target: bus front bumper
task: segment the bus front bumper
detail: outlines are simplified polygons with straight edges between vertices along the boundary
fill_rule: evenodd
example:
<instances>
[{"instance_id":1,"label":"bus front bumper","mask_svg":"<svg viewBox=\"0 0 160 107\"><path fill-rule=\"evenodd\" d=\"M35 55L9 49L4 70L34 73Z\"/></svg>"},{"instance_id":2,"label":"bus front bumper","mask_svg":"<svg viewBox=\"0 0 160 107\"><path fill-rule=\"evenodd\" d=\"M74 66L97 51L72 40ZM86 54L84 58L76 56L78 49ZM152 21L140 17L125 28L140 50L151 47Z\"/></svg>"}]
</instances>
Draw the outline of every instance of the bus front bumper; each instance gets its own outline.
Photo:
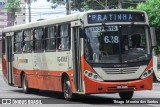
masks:
<instances>
[{"instance_id":1,"label":"bus front bumper","mask_svg":"<svg viewBox=\"0 0 160 107\"><path fill-rule=\"evenodd\" d=\"M119 92L134 91L146 90L150 90L152 89L153 75L150 75L150 76L142 80L142 79L122 82L103 82L92 80L86 77L85 77L84 81L85 87L85 92L86 94L97 93L114 93Z\"/></svg>"}]
</instances>

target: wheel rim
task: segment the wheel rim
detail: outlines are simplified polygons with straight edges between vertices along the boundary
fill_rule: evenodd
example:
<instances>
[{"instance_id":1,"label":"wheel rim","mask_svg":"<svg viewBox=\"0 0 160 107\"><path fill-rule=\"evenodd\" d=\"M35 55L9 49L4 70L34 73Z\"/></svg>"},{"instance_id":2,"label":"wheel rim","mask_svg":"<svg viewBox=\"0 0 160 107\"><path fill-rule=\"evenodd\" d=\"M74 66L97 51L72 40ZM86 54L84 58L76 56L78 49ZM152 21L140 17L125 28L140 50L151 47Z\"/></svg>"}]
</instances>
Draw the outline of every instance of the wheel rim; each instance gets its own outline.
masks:
<instances>
[{"instance_id":1,"label":"wheel rim","mask_svg":"<svg viewBox=\"0 0 160 107\"><path fill-rule=\"evenodd\" d=\"M65 80L64 89L64 95L65 99L69 100L71 97L72 91L71 93L71 88L70 81L68 79L66 82Z\"/></svg>"}]
</instances>

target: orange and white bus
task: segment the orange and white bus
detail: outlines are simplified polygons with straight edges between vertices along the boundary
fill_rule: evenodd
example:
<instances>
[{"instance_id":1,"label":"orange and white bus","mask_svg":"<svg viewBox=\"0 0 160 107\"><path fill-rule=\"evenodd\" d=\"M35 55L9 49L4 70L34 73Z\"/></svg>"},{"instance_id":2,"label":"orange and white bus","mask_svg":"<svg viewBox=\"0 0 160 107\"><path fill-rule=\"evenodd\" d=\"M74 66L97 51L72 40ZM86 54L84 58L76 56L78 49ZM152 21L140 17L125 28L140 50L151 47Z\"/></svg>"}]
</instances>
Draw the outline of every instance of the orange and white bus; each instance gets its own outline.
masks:
<instances>
[{"instance_id":1,"label":"orange and white bus","mask_svg":"<svg viewBox=\"0 0 160 107\"><path fill-rule=\"evenodd\" d=\"M4 29L2 33L2 51L3 73L5 81L10 85L24 88L23 89L24 93L28 93L32 89L48 90L64 92L64 96L66 100L70 100L74 94L113 93L119 93L119 96L123 99L131 99L133 95L134 91L147 90L152 90L152 71L153 73L152 65L152 52L151 48L152 46L149 28L148 18L146 13L142 11L116 10L100 10L98 11L91 11L70 15L64 17L47 20L38 21L26 24L9 27Z\"/></svg>"}]
</instances>

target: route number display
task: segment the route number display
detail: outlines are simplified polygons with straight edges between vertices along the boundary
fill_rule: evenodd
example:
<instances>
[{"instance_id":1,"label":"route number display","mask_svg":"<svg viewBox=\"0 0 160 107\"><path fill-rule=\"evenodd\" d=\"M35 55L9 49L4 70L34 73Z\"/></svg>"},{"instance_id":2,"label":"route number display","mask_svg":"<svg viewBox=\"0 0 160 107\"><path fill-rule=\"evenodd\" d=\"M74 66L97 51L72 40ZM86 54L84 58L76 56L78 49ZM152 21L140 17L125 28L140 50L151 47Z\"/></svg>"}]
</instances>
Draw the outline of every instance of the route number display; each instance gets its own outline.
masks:
<instances>
[{"instance_id":1,"label":"route number display","mask_svg":"<svg viewBox=\"0 0 160 107\"><path fill-rule=\"evenodd\" d=\"M115 43L115 44L119 43L119 37L117 36L105 36L104 38L104 42L107 43Z\"/></svg>"}]
</instances>

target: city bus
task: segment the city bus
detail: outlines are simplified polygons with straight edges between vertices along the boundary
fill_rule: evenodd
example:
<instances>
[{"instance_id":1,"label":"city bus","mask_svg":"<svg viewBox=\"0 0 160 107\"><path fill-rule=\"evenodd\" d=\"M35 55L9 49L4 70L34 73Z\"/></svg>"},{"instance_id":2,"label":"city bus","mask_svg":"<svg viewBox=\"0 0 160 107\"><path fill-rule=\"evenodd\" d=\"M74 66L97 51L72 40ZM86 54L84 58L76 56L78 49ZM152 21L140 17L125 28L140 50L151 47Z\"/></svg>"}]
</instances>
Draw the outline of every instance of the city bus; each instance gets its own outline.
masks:
<instances>
[{"instance_id":1,"label":"city bus","mask_svg":"<svg viewBox=\"0 0 160 107\"><path fill-rule=\"evenodd\" d=\"M119 93L120 99L130 99L133 97L134 91L147 90L151 90L152 88L153 75L152 46L148 18L146 13L142 11L130 10L120 10L97 10L79 13L56 18L52 19L37 21L25 24L5 28L2 33L2 70L5 81L10 85L22 88L24 93L28 93L34 90L47 90L63 92L65 100L71 100L75 94Z\"/></svg>"}]
</instances>

